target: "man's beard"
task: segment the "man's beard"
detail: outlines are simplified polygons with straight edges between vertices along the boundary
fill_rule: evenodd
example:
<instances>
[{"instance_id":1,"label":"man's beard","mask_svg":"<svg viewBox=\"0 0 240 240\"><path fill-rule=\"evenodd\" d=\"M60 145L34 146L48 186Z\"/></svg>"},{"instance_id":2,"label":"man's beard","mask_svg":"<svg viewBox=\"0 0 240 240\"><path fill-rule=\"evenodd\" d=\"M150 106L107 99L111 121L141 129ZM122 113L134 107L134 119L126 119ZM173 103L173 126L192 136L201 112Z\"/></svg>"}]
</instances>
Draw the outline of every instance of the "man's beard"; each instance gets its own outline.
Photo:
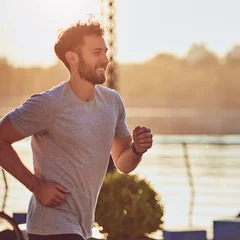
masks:
<instances>
[{"instance_id":1,"label":"man's beard","mask_svg":"<svg viewBox=\"0 0 240 240\"><path fill-rule=\"evenodd\" d=\"M95 85L98 84L102 84L104 83L106 79L105 74L99 75L98 76L96 72L93 68L92 70L89 65L88 66L80 55L79 57L78 72L81 78L82 78ZM98 66L94 69L101 68L106 68L106 66L100 65L102 66Z\"/></svg>"}]
</instances>

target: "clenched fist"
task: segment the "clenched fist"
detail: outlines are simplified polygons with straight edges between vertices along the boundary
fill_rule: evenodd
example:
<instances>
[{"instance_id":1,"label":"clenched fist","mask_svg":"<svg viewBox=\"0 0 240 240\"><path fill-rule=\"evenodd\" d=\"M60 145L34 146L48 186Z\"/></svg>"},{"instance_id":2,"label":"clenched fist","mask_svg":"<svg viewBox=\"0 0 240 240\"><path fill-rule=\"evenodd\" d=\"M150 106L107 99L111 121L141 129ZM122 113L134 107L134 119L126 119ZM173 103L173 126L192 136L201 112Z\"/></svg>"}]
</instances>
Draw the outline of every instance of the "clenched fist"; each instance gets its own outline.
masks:
<instances>
[{"instance_id":1,"label":"clenched fist","mask_svg":"<svg viewBox=\"0 0 240 240\"><path fill-rule=\"evenodd\" d=\"M152 143L153 141L152 139L153 135L151 134L151 130L149 128L137 126L133 131L133 144L137 153L141 154L145 152L152 147Z\"/></svg>"}]
</instances>

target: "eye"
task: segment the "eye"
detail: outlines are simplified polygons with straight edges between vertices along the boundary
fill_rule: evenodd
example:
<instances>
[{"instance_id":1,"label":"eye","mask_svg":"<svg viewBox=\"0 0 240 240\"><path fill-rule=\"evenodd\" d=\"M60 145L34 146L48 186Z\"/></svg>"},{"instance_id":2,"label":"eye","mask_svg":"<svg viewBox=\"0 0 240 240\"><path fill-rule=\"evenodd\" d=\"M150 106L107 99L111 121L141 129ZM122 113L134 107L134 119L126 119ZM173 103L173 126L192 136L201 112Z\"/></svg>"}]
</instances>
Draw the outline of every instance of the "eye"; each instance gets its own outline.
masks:
<instances>
[{"instance_id":1,"label":"eye","mask_svg":"<svg viewBox=\"0 0 240 240\"><path fill-rule=\"evenodd\" d=\"M94 52L93 54L96 56L100 55L100 52Z\"/></svg>"}]
</instances>

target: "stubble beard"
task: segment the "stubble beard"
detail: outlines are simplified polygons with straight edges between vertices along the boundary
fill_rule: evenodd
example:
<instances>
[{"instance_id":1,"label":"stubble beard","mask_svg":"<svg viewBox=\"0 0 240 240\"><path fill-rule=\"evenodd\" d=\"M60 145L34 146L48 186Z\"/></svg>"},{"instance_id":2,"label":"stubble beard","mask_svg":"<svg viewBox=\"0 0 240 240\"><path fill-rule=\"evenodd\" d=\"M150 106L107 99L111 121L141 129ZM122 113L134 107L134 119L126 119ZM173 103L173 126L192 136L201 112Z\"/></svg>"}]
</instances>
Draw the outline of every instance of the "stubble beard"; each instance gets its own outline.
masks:
<instances>
[{"instance_id":1,"label":"stubble beard","mask_svg":"<svg viewBox=\"0 0 240 240\"><path fill-rule=\"evenodd\" d=\"M85 62L80 55L79 57L78 72L81 78L82 78L91 83L95 85L99 84L103 84L106 80L105 74L99 75L98 76L96 72L97 70L97 66L94 71L94 69L93 69L85 63Z\"/></svg>"}]
</instances>

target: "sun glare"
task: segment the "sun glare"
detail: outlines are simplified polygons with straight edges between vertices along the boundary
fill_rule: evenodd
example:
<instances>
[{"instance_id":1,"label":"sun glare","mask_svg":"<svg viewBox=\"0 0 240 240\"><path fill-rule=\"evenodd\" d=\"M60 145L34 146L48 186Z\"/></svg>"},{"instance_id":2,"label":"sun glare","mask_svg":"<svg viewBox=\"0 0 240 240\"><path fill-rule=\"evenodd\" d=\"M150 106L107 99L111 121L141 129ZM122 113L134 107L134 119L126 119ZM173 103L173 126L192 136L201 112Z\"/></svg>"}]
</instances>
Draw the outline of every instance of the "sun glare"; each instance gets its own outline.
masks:
<instances>
[{"instance_id":1,"label":"sun glare","mask_svg":"<svg viewBox=\"0 0 240 240\"><path fill-rule=\"evenodd\" d=\"M79 20L86 20L89 16L89 14L93 14L98 21L100 17L100 5L101 1L95 0L89 1L77 0L50 0L34 1L26 0L21 2L21 5L17 0L12 0L7 8L8 14L4 19L5 21L3 27L6 26L5 29L15 29L10 32L10 40L5 42L6 48L10 49L8 53L8 59L16 65L22 65L29 66L31 62L35 65L39 64L45 66L51 65L56 60L53 48L59 29L64 28ZM16 13L19 17L16 18Z\"/></svg>"},{"instance_id":2,"label":"sun glare","mask_svg":"<svg viewBox=\"0 0 240 240\"><path fill-rule=\"evenodd\" d=\"M90 1L80 0L79 1L73 0L67 0L69 1L61 0L53 0L51 1L45 1L46 3L45 8L46 8L49 15L49 20L52 21L61 27L63 26L61 25L68 25L75 21L80 20L87 20L89 13L93 14L97 18L99 18L100 14L100 0L94 0Z\"/></svg>"}]
</instances>

